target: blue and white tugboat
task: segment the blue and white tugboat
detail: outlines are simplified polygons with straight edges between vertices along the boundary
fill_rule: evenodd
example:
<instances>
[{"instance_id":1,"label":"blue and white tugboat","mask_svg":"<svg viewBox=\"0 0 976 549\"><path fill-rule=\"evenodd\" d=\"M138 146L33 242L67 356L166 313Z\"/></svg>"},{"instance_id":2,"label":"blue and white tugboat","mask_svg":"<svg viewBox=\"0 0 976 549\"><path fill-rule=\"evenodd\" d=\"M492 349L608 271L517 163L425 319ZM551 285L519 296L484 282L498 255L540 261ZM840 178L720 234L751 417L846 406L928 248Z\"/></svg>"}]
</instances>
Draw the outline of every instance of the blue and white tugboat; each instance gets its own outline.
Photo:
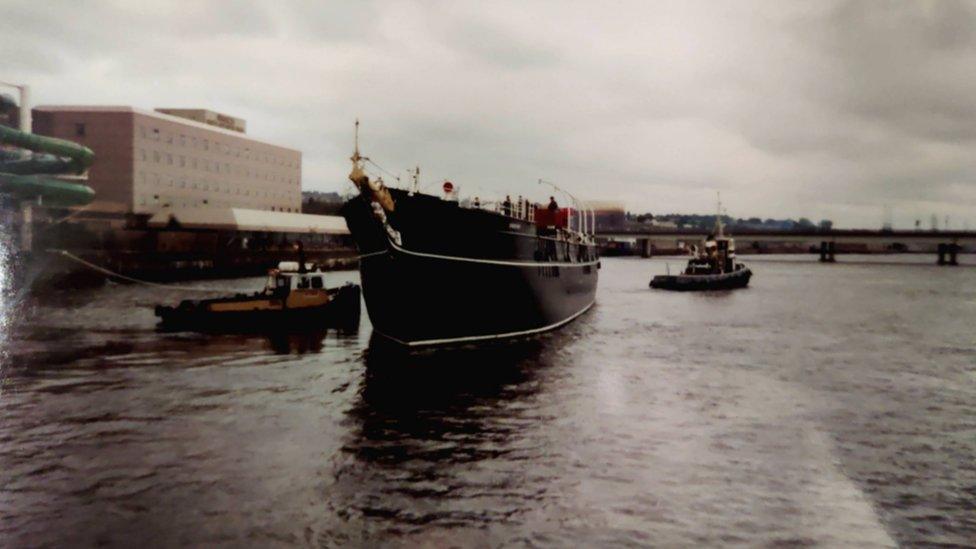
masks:
<instances>
[{"instance_id":1,"label":"blue and white tugboat","mask_svg":"<svg viewBox=\"0 0 976 549\"><path fill-rule=\"evenodd\" d=\"M409 347L461 344L525 336L557 328L584 314L594 303L600 265L593 233L593 214L579 209L559 208L552 199L547 209L519 199L495 203L482 202L476 198L468 202L459 201L452 183L444 183L445 197L411 191L385 187L381 178L370 179L364 171L367 158L360 156L357 143L350 177L360 193L343 205L342 212L359 250L363 294L374 331L394 342Z\"/></svg>"},{"instance_id":2,"label":"blue and white tugboat","mask_svg":"<svg viewBox=\"0 0 976 549\"><path fill-rule=\"evenodd\" d=\"M700 251L689 261L683 273L676 275L667 274L654 276L649 284L651 288L680 291L695 291L726 290L746 287L752 275L751 269L736 261L734 238L725 235L721 218L721 204L718 213L715 233L706 238Z\"/></svg>"}]
</instances>

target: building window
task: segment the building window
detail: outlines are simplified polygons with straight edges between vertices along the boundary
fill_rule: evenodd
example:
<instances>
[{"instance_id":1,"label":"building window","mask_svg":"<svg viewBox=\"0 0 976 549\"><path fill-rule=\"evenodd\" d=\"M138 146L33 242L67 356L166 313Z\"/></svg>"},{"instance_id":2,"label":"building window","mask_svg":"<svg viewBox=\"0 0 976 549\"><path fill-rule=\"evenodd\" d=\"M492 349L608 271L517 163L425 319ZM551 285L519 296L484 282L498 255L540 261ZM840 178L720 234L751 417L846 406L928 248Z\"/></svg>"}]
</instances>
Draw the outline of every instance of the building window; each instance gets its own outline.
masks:
<instances>
[{"instance_id":1,"label":"building window","mask_svg":"<svg viewBox=\"0 0 976 549\"><path fill-rule=\"evenodd\" d=\"M167 143L172 144L173 142L173 135L168 133L166 135L166 139Z\"/></svg>"},{"instance_id":2,"label":"building window","mask_svg":"<svg viewBox=\"0 0 976 549\"><path fill-rule=\"evenodd\" d=\"M84 137L86 134L86 127L85 123L76 123L75 126L75 135L79 137Z\"/></svg>"},{"instance_id":3,"label":"building window","mask_svg":"<svg viewBox=\"0 0 976 549\"><path fill-rule=\"evenodd\" d=\"M179 139L179 143L181 146L185 146L186 144L186 136L181 134Z\"/></svg>"},{"instance_id":4,"label":"building window","mask_svg":"<svg viewBox=\"0 0 976 549\"><path fill-rule=\"evenodd\" d=\"M186 163L186 159L185 156L181 155L179 157L179 166L181 167L185 167Z\"/></svg>"},{"instance_id":5,"label":"building window","mask_svg":"<svg viewBox=\"0 0 976 549\"><path fill-rule=\"evenodd\" d=\"M140 125L139 127L140 137L144 139L146 138L146 129L145 127Z\"/></svg>"},{"instance_id":6,"label":"building window","mask_svg":"<svg viewBox=\"0 0 976 549\"><path fill-rule=\"evenodd\" d=\"M153 139L157 141L161 140L160 139L160 130L157 128L153 128L152 133L153 131Z\"/></svg>"},{"instance_id":7,"label":"building window","mask_svg":"<svg viewBox=\"0 0 976 549\"><path fill-rule=\"evenodd\" d=\"M167 164L172 165L173 163L173 157L171 153L168 153L167 156Z\"/></svg>"},{"instance_id":8,"label":"building window","mask_svg":"<svg viewBox=\"0 0 976 549\"><path fill-rule=\"evenodd\" d=\"M191 139L192 147L195 148L197 147L197 138L195 137L191 137Z\"/></svg>"},{"instance_id":9,"label":"building window","mask_svg":"<svg viewBox=\"0 0 976 549\"><path fill-rule=\"evenodd\" d=\"M198 163L197 158L192 158L191 163L192 161L192 167L193 169L197 169L198 167Z\"/></svg>"},{"instance_id":10,"label":"building window","mask_svg":"<svg viewBox=\"0 0 976 549\"><path fill-rule=\"evenodd\" d=\"M153 151L153 158L156 163L160 162L160 155L159 151Z\"/></svg>"},{"instance_id":11,"label":"building window","mask_svg":"<svg viewBox=\"0 0 976 549\"><path fill-rule=\"evenodd\" d=\"M147 159L147 154L145 150L146 149L140 149L140 157L142 161L146 161Z\"/></svg>"},{"instance_id":12,"label":"building window","mask_svg":"<svg viewBox=\"0 0 976 549\"><path fill-rule=\"evenodd\" d=\"M209 140L207 139L203 139L203 146L204 150L209 150Z\"/></svg>"}]
</instances>

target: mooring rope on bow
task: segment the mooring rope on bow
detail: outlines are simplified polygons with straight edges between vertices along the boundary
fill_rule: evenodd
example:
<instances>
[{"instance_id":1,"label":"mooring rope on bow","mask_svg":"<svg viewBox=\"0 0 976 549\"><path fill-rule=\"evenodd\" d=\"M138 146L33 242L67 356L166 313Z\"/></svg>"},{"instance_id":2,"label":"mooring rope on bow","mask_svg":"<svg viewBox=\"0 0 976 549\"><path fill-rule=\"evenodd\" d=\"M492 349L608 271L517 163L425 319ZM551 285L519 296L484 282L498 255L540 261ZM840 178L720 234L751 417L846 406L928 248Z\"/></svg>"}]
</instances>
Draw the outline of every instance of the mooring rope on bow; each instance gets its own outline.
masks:
<instances>
[{"instance_id":1,"label":"mooring rope on bow","mask_svg":"<svg viewBox=\"0 0 976 549\"><path fill-rule=\"evenodd\" d=\"M74 261L106 276L123 280L137 284L175 290L215 293L221 293L227 291L223 289L211 289L158 283L126 276L90 262L67 251L62 249L48 249L47 252L58 254ZM375 252L354 256L351 258L357 260L381 254L386 253L386 249L379 252Z\"/></svg>"},{"instance_id":2,"label":"mooring rope on bow","mask_svg":"<svg viewBox=\"0 0 976 549\"><path fill-rule=\"evenodd\" d=\"M88 261L65 250L53 249L49 249L47 252L56 253L81 264L95 271L110 277L119 279L138 284L155 287L186 291L192 291L214 293L219 293L225 291L221 289L211 289L163 284L150 281L133 278L110 270Z\"/></svg>"},{"instance_id":3,"label":"mooring rope on bow","mask_svg":"<svg viewBox=\"0 0 976 549\"><path fill-rule=\"evenodd\" d=\"M365 161L371 164L375 167L382 172L399 181L400 179L399 175L396 175L389 171L384 168L368 158L364 158Z\"/></svg>"}]
</instances>

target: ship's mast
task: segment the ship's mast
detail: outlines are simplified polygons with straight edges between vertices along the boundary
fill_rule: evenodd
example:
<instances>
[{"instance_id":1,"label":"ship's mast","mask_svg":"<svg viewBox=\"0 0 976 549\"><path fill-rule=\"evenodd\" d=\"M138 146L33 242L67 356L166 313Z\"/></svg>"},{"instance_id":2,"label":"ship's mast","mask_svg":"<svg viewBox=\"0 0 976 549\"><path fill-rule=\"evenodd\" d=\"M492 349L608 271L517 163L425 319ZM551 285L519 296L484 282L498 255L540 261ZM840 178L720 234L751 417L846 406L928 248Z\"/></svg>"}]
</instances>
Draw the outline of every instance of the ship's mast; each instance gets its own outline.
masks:
<instances>
[{"instance_id":1,"label":"ship's mast","mask_svg":"<svg viewBox=\"0 0 976 549\"><path fill-rule=\"evenodd\" d=\"M717 207L716 228L717 236L720 237L724 236L722 218L722 212L721 203L720 192L717 192Z\"/></svg>"},{"instance_id":2,"label":"ship's mast","mask_svg":"<svg viewBox=\"0 0 976 549\"><path fill-rule=\"evenodd\" d=\"M349 175L349 178L361 191L364 185L368 183L368 178L364 171L364 165L368 158L361 156L359 149L358 137L359 131L359 121L357 117L355 123L354 152L350 159L353 165L352 170Z\"/></svg>"},{"instance_id":3,"label":"ship's mast","mask_svg":"<svg viewBox=\"0 0 976 549\"><path fill-rule=\"evenodd\" d=\"M355 121L354 138L354 151L353 155L350 159L355 163L357 163L364 158L361 157L358 145L359 145L359 139L358 141L360 121L359 123L358 117Z\"/></svg>"}]
</instances>

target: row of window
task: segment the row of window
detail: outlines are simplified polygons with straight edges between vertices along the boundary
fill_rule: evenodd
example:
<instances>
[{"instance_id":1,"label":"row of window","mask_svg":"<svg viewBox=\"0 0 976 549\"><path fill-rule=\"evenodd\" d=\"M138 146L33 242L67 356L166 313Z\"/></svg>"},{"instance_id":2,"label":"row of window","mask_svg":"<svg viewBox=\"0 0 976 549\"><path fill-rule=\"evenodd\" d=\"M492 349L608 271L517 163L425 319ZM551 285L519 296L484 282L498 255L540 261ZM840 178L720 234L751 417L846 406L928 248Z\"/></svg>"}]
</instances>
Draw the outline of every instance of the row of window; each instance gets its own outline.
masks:
<instances>
[{"instance_id":1,"label":"row of window","mask_svg":"<svg viewBox=\"0 0 976 549\"><path fill-rule=\"evenodd\" d=\"M207 151L213 151L238 158L263 161L267 163L290 167L299 167L299 161L251 150L250 147L242 147L230 145L206 138L201 138L162 131L158 128L139 125L138 129L140 138L186 147L197 148Z\"/></svg>"},{"instance_id":2,"label":"row of window","mask_svg":"<svg viewBox=\"0 0 976 549\"><path fill-rule=\"evenodd\" d=\"M231 174L246 177L252 177L252 170L247 166L232 165L227 162L222 163L208 159L200 159L183 155L176 155L155 150L150 152L145 149L139 149L138 158L143 161L170 165L182 168L197 169L209 172ZM294 184L298 182L297 178L280 176L271 172L254 170L253 177L267 181Z\"/></svg>"},{"instance_id":3,"label":"row of window","mask_svg":"<svg viewBox=\"0 0 976 549\"><path fill-rule=\"evenodd\" d=\"M206 180L197 180L182 178L167 177L152 173L139 172L136 179L136 183L142 186L151 185L159 187L182 188L209 191L248 196L262 196L266 198L283 198L300 199L300 192L260 189L249 186L234 185Z\"/></svg>"},{"instance_id":4,"label":"row of window","mask_svg":"<svg viewBox=\"0 0 976 549\"><path fill-rule=\"evenodd\" d=\"M167 207L178 208L208 208L253 206L253 209L282 212L300 213L300 208L294 208L280 205L270 206L258 203L247 203L239 201L226 201L206 199L201 200L190 197L153 194L139 194L136 201L138 206L156 209Z\"/></svg>"}]
</instances>

